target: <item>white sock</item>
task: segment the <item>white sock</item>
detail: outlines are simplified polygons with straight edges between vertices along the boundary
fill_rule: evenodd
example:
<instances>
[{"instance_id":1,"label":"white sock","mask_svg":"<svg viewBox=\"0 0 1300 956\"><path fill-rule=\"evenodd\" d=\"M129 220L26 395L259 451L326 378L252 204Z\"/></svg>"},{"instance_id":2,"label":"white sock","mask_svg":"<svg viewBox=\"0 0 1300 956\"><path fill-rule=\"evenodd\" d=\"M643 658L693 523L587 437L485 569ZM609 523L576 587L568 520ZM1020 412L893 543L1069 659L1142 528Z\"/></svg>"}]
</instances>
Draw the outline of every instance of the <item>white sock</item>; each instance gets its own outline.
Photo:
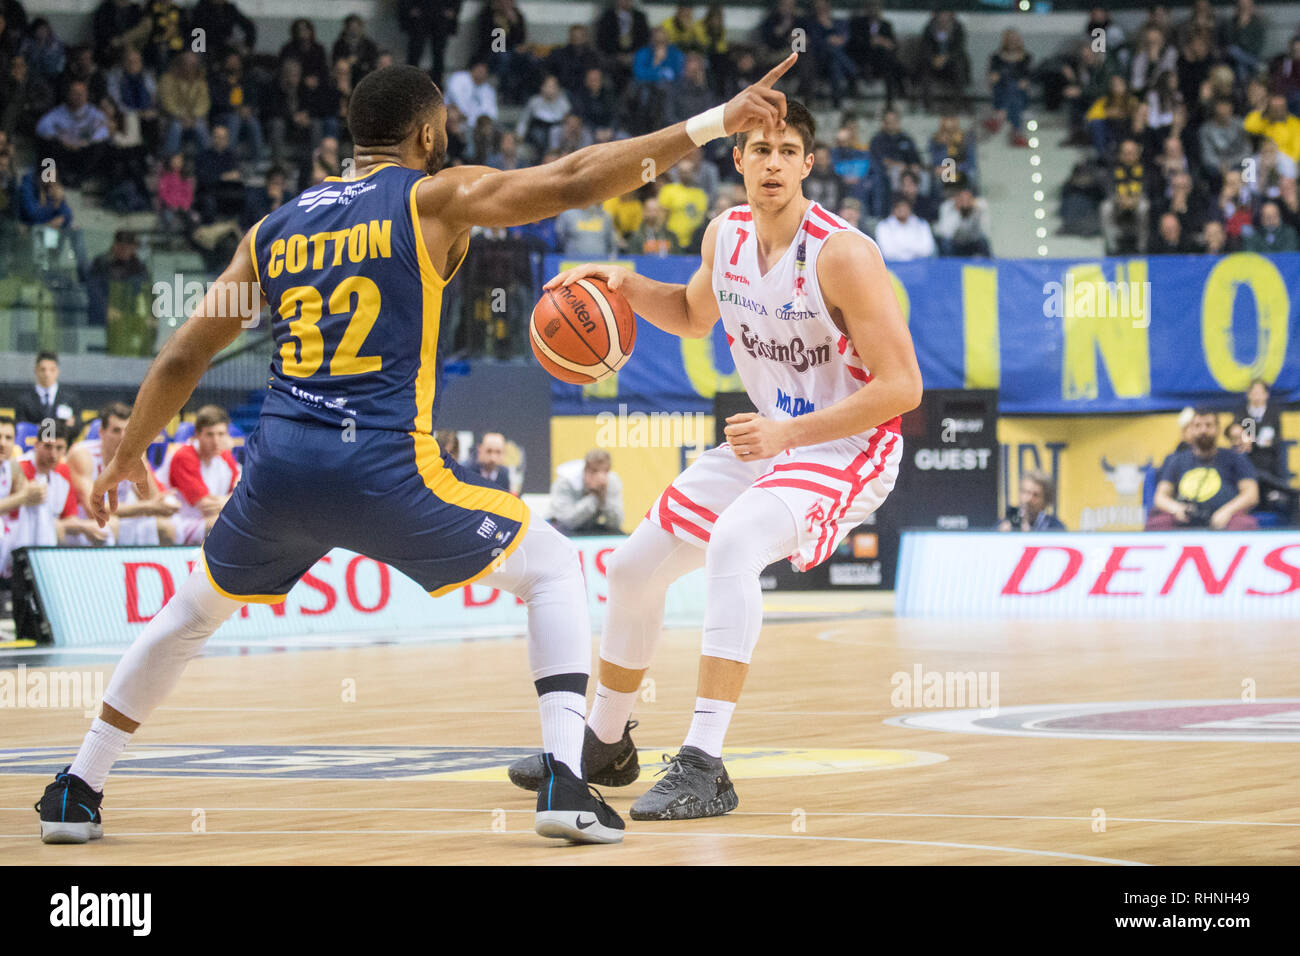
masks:
<instances>
[{"instance_id":1,"label":"white sock","mask_svg":"<svg viewBox=\"0 0 1300 956\"><path fill-rule=\"evenodd\" d=\"M594 701L588 723L597 737L604 743L613 743L621 741L637 695L637 691L623 692L615 691L598 682Z\"/></svg>"},{"instance_id":2,"label":"white sock","mask_svg":"<svg viewBox=\"0 0 1300 956\"><path fill-rule=\"evenodd\" d=\"M81 778L96 792L102 792L111 767L122 752L131 738L132 734L111 725L97 717L92 723L70 768L70 773Z\"/></svg>"},{"instance_id":3,"label":"white sock","mask_svg":"<svg viewBox=\"0 0 1300 956\"><path fill-rule=\"evenodd\" d=\"M580 779L584 779L581 763L585 725L585 715L586 701L583 695L567 691L551 691L538 697L541 717L544 750L552 754L571 769Z\"/></svg>"},{"instance_id":4,"label":"white sock","mask_svg":"<svg viewBox=\"0 0 1300 956\"><path fill-rule=\"evenodd\" d=\"M722 744L737 703L733 702L704 698L697 698L692 724L683 745L695 747L716 758L721 758Z\"/></svg>"}]
</instances>

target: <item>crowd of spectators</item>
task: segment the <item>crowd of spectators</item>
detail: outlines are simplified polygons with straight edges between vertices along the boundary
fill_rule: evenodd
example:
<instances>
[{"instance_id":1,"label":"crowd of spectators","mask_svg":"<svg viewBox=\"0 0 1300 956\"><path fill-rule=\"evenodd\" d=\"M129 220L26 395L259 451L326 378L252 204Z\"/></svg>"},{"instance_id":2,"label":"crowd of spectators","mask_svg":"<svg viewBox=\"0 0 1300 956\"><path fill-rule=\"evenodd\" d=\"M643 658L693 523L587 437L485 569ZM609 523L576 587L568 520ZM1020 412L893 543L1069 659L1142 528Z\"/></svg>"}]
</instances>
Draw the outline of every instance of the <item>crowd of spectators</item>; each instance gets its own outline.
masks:
<instances>
[{"instance_id":1,"label":"crowd of spectators","mask_svg":"<svg viewBox=\"0 0 1300 956\"><path fill-rule=\"evenodd\" d=\"M1295 31L1283 49L1267 46L1267 25L1251 0L1238 0L1232 10L1216 10L1208 0L1197 0L1186 18L1176 23L1165 6L1152 7L1144 23L1129 37L1102 7L1092 10L1075 50L1046 62L1039 74L1047 108L1064 107L1071 123L1070 144L1089 146L1092 156L1075 170L1061 197L1066 230L1081 234L1102 233L1108 253L1272 252L1297 251L1300 214L1297 181L1300 143L1300 31Z\"/></svg>"}]
</instances>

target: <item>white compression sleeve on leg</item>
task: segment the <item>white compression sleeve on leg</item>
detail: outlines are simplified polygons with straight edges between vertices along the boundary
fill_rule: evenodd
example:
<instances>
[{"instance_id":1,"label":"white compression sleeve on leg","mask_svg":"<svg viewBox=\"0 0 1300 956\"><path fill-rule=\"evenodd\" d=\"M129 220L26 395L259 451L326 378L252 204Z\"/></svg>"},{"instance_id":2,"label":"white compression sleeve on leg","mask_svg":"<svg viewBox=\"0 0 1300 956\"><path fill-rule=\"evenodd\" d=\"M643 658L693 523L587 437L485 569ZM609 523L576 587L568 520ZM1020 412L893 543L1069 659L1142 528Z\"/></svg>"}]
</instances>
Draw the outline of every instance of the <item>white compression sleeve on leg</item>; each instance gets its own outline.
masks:
<instances>
[{"instance_id":1,"label":"white compression sleeve on leg","mask_svg":"<svg viewBox=\"0 0 1300 956\"><path fill-rule=\"evenodd\" d=\"M523 599L527 605L530 665L535 680L555 675L575 673L585 675L590 674L592 633L585 582L576 546L548 524L534 516L522 541L499 568L481 580L483 584L504 590Z\"/></svg>"},{"instance_id":2,"label":"white compression sleeve on leg","mask_svg":"<svg viewBox=\"0 0 1300 956\"><path fill-rule=\"evenodd\" d=\"M681 540L648 521L643 521L629 538L615 549L607 561L606 568L609 590L605 623L600 646L601 659L630 670L640 670L649 666L661 633L667 588L680 577L705 565L705 550Z\"/></svg>"},{"instance_id":3,"label":"white compression sleeve on leg","mask_svg":"<svg viewBox=\"0 0 1300 956\"><path fill-rule=\"evenodd\" d=\"M220 625L241 607L243 603L223 596L213 588L202 568L198 568L187 578L173 597L145 627L117 665L104 696L104 702L131 720L143 723L175 686L186 664L200 653L207 640Z\"/></svg>"},{"instance_id":4,"label":"white compression sleeve on leg","mask_svg":"<svg viewBox=\"0 0 1300 956\"><path fill-rule=\"evenodd\" d=\"M762 622L762 591L758 576L769 564L792 553L798 546L798 529L793 515L781 499L764 489L750 488L723 511L713 528L706 555L706 613L701 655L748 663L758 640Z\"/></svg>"}]
</instances>

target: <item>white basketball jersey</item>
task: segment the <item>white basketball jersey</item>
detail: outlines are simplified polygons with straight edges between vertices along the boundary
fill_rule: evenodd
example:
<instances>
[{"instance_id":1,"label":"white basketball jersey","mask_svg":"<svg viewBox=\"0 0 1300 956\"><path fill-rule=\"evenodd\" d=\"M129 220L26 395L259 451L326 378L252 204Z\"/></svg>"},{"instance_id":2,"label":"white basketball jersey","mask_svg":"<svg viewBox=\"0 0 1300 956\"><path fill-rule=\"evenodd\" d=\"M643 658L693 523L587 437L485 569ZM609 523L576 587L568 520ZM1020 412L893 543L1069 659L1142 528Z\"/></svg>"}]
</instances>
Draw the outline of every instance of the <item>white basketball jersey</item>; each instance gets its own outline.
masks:
<instances>
[{"instance_id":1,"label":"white basketball jersey","mask_svg":"<svg viewBox=\"0 0 1300 956\"><path fill-rule=\"evenodd\" d=\"M119 519L116 540L110 528L105 545L153 545L159 543L155 519L150 515ZM97 479L105 467L104 456L100 439L89 439L78 444L91 455L94 465L93 478ZM138 499L132 481L121 481L118 486L118 506L138 503ZM91 544L90 540L79 534L67 535L69 545L86 546ZM89 518L84 508L78 505L78 517Z\"/></svg>"},{"instance_id":2,"label":"white basketball jersey","mask_svg":"<svg viewBox=\"0 0 1300 956\"><path fill-rule=\"evenodd\" d=\"M714 253L713 286L736 370L756 410L770 418L791 418L830 406L854 393L872 378L849 338L838 330L820 294L816 268L819 251L833 233L854 228L813 201L788 249L764 276L760 271L751 210L747 204L729 209L720 220ZM898 418L849 438L865 448L878 431L899 432Z\"/></svg>"}]
</instances>

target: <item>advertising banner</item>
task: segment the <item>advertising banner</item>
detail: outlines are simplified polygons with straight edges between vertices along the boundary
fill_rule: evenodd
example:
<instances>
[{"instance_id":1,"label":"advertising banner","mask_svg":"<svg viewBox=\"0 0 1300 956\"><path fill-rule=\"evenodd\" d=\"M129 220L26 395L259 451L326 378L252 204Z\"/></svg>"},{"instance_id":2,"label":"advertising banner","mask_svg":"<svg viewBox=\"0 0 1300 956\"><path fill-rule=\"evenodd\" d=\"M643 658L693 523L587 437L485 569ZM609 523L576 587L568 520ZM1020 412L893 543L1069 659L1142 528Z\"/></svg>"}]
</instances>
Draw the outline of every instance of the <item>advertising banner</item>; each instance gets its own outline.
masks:
<instances>
[{"instance_id":1,"label":"advertising banner","mask_svg":"<svg viewBox=\"0 0 1300 956\"><path fill-rule=\"evenodd\" d=\"M247 604L218 630L212 639L219 643L265 643L322 635L384 638L395 634L441 641L512 630L524 632L527 608L514 596L481 584L468 585L435 599L407 576L386 565L342 549L335 549L318 561L280 605ZM57 645L99 645L129 644L200 561L199 549L188 547L27 548L40 601ZM607 596L606 561L622 535L573 538L579 549L587 584L593 627L599 629ZM668 591L666 626L687 626L702 621L704 605L703 571L681 577Z\"/></svg>"},{"instance_id":2,"label":"advertising banner","mask_svg":"<svg viewBox=\"0 0 1300 956\"><path fill-rule=\"evenodd\" d=\"M908 531L903 534L896 598L896 614L907 617L1245 619L1300 617L1300 531L1233 532L1187 531L1152 533L950 533Z\"/></svg>"}]
</instances>

